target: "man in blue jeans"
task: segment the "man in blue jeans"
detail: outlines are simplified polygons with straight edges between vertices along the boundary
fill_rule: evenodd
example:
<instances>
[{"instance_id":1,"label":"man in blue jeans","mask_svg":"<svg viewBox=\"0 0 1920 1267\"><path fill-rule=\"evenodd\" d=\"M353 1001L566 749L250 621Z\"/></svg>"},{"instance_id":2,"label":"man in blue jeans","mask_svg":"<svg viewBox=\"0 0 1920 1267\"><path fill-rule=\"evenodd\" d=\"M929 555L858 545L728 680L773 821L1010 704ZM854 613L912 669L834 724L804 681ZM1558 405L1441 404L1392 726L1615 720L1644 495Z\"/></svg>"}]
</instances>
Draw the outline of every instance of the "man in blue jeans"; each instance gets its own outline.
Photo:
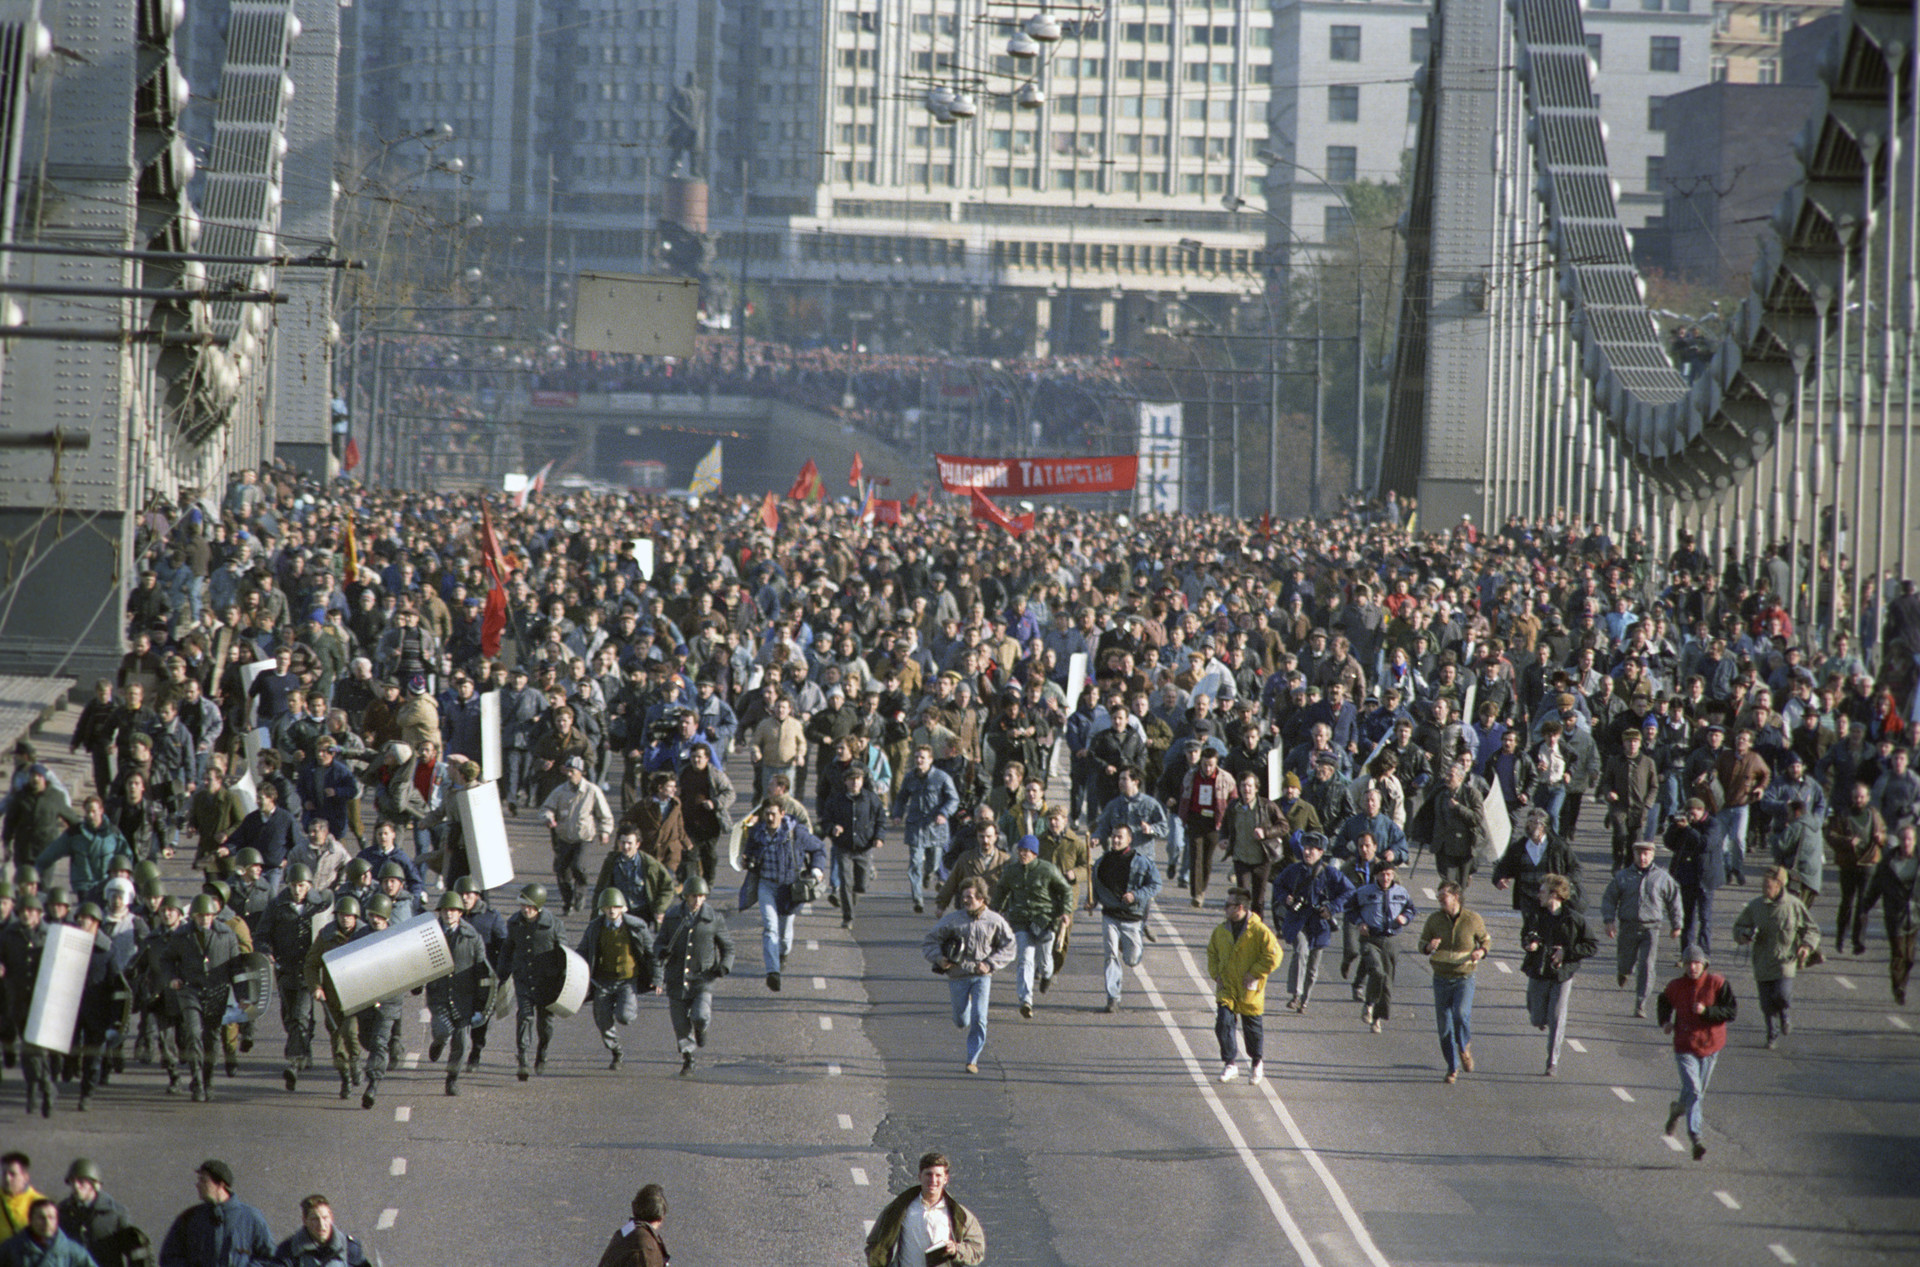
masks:
<instances>
[{"instance_id":1,"label":"man in blue jeans","mask_svg":"<svg viewBox=\"0 0 1920 1267\"><path fill-rule=\"evenodd\" d=\"M1133 848L1133 833L1127 826L1115 826L1102 855L1093 868L1093 901L1102 910L1105 951L1106 1012L1119 1012L1125 967L1139 964L1144 950L1143 931L1146 914L1161 885L1161 877L1151 855Z\"/></svg>"},{"instance_id":2,"label":"man in blue jeans","mask_svg":"<svg viewBox=\"0 0 1920 1267\"><path fill-rule=\"evenodd\" d=\"M950 775L934 766L932 748L922 744L912 753L912 767L903 778L893 809L893 817L904 824L903 837L907 853L907 888L916 913L923 912L927 890L934 884L940 859L950 840L949 818L959 809L959 796Z\"/></svg>"},{"instance_id":3,"label":"man in blue jeans","mask_svg":"<svg viewBox=\"0 0 1920 1267\"><path fill-rule=\"evenodd\" d=\"M1440 909L1428 916L1420 935L1420 944L1432 967L1432 986L1439 1041L1446 1067L1443 1082L1454 1084L1460 1071L1473 1071L1471 1020L1475 970L1490 948L1490 938L1479 914L1464 909L1461 887L1449 879L1436 886Z\"/></svg>"},{"instance_id":4,"label":"man in blue jeans","mask_svg":"<svg viewBox=\"0 0 1920 1267\"><path fill-rule=\"evenodd\" d=\"M781 970L793 946L795 915L800 904L794 900L793 885L805 874L817 882L823 880L829 862L826 847L795 819L789 818L779 800L766 801L762 818L750 832L743 850L743 865L755 877L757 902L761 916L763 959L768 989L781 990Z\"/></svg>"},{"instance_id":5,"label":"man in blue jeans","mask_svg":"<svg viewBox=\"0 0 1920 1267\"><path fill-rule=\"evenodd\" d=\"M958 908L945 914L923 938L923 953L935 971L948 977L955 1027L967 1030L965 1072L975 1074L986 1042L992 973L1015 962L1016 944L1013 929L1003 917L989 908L986 881L975 876L960 883Z\"/></svg>"}]
</instances>

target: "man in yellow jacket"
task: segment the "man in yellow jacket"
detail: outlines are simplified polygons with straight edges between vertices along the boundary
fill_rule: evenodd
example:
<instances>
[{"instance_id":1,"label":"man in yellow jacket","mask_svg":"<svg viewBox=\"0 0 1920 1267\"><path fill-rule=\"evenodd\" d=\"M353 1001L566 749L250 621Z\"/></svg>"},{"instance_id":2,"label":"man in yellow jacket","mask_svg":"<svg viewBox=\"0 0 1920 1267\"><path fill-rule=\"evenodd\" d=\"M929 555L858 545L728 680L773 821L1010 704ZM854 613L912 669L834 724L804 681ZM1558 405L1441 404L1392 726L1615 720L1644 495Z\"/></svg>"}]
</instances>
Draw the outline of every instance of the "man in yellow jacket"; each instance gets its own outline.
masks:
<instances>
[{"instance_id":1,"label":"man in yellow jacket","mask_svg":"<svg viewBox=\"0 0 1920 1267\"><path fill-rule=\"evenodd\" d=\"M1227 892L1224 921L1213 931L1208 948L1208 970L1216 985L1216 1030L1223 1066L1220 1079L1223 1083L1238 1077L1238 1036L1243 1035L1253 1083L1263 1082L1263 1022L1267 978L1280 966L1283 951L1277 938L1254 910L1252 894L1238 885Z\"/></svg>"}]
</instances>

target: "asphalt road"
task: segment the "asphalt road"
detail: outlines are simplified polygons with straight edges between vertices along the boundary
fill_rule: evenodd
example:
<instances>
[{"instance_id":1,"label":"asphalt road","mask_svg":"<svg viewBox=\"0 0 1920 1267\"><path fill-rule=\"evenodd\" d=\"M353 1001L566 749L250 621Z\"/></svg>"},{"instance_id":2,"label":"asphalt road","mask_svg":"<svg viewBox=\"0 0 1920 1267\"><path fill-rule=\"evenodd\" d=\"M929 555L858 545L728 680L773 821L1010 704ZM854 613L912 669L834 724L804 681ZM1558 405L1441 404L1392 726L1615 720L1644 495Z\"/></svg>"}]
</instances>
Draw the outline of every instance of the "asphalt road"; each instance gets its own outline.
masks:
<instances>
[{"instance_id":1,"label":"asphalt road","mask_svg":"<svg viewBox=\"0 0 1920 1267\"><path fill-rule=\"evenodd\" d=\"M1747 969L1725 957L1743 1008L1707 1099L1709 1156L1697 1164L1660 1134L1675 1078L1668 1040L1615 987L1607 949L1578 976L1560 1076L1543 1079L1544 1037L1527 1026L1513 915L1482 883L1468 893L1496 939L1474 1006L1478 1072L1444 1087L1422 961L1403 952L1395 1016L1380 1036L1366 1032L1342 981L1322 981L1309 1014L1268 1016L1268 1084L1219 1083L1204 943L1219 914L1168 901L1119 1015L1104 1014L1097 936L1079 928L1064 974L1029 1021L1017 1016L1010 979L997 984L982 1072L967 1076L945 989L918 952L932 913L915 917L904 899L897 842L879 854L881 878L851 934L824 903L804 918L780 994L762 985L756 921L732 915L739 968L718 992L712 1040L694 1076L681 1079L663 1003L651 999L626 1037L627 1063L614 1073L586 1015L561 1023L547 1074L523 1086L512 1079L511 1035L497 1025L483 1068L446 1099L437 1069L396 1070L373 1111L337 1099L324 1072L291 1095L280 1087L277 1021L206 1107L163 1095L157 1068L131 1068L79 1116L64 1095L51 1121L21 1116L17 1074L0 1081L1 1146L29 1152L41 1190L55 1190L68 1158L89 1155L155 1239L193 1198L191 1170L205 1156L226 1158L280 1237L295 1229L299 1197L320 1190L381 1262L593 1263L641 1183L663 1182L672 1205L665 1234L678 1264L854 1264L866 1226L928 1148L954 1159L954 1192L985 1220L991 1264L1395 1264L1900 1264L1920 1260L1920 1119L1915 1018L1889 1005L1883 940L1801 977L1793 1036L1767 1053ZM545 835L524 815L510 829L525 878L549 878ZM424 1058L425 1026L409 1004L406 1048ZM1604 865L1605 844L1588 832L1581 841L1589 873ZM1737 888L1723 894L1718 945L1739 906ZM1431 872L1414 876L1415 899L1427 908Z\"/></svg>"}]
</instances>

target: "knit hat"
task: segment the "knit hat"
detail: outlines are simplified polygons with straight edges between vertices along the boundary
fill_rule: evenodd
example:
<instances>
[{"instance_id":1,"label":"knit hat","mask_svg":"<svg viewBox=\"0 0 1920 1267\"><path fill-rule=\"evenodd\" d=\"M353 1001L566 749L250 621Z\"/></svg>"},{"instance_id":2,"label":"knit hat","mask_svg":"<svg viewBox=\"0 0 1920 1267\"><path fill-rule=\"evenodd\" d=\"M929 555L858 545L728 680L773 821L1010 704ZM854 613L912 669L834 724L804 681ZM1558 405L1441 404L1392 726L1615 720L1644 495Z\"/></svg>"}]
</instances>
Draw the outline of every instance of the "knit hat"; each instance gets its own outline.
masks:
<instances>
[{"instance_id":1,"label":"knit hat","mask_svg":"<svg viewBox=\"0 0 1920 1267\"><path fill-rule=\"evenodd\" d=\"M1690 963L1695 962L1704 963L1708 962L1708 954L1705 948L1697 944L1690 944L1686 949L1682 958L1683 963Z\"/></svg>"},{"instance_id":2,"label":"knit hat","mask_svg":"<svg viewBox=\"0 0 1920 1267\"><path fill-rule=\"evenodd\" d=\"M1018 851L1036 854L1039 852L1039 842L1036 836L1032 834L1028 834L1021 837L1016 846Z\"/></svg>"},{"instance_id":3,"label":"knit hat","mask_svg":"<svg viewBox=\"0 0 1920 1267\"><path fill-rule=\"evenodd\" d=\"M208 1159L197 1168L196 1173L205 1175L232 1191L234 1187L234 1172L228 1164L218 1159Z\"/></svg>"}]
</instances>

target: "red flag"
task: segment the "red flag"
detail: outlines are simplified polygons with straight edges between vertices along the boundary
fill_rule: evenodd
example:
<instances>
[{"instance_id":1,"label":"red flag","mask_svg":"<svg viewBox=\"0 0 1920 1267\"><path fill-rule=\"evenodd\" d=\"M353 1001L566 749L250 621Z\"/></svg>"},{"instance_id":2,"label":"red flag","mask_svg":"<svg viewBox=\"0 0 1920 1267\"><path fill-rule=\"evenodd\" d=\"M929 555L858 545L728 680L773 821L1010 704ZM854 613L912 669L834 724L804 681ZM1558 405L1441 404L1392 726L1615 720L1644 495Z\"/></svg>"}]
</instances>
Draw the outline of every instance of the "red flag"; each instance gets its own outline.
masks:
<instances>
[{"instance_id":1,"label":"red flag","mask_svg":"<svg viewBox=\"0 0 1920 1267\"><path fill-rule=\"evenodd\" d=\"M352 511L348 510L344 529L343 546L344 559L342 581L350 585L357 580L360 567L359 556L354 529Z\"/></svg>"},{"instance_id":2,"label":"red flag","mask_svg":"<svg viewBox=\"0 0 1920 1267\"><path fill-rule=\"evenodd\" d=\"M508 576L508 565L491 519L490 508L483 501L482 510L481 541L484 564L496 587L503 586Z\"/></svg>"},{"instance_id":3,"label":"red flag","mask_svg":"<svg viewBox=\"0 0 1920 1267\"><path fill-rule=\"evenodd\" d=\"M1272 536L1273 526L1272 516L1270 512L1264 512L1261 519L1261 525L1260 529L1263 536L1270 538Z\"/></svg>"},{"instance_id":4,"label":"red flag","mask_svg":"<svg viewBox=\"0 0 1920 1267\"><path fill-rule=\"evenodd\" d=\"M1035 517L1031 511L1015 517L1009 517L989 498L976 487L970 487L971 516L974 520L994 523L1016 537L1033 527Z\"/></svg>"},{"instance_id":5,"label":"red flag","mask_svg":"<svg viewBox=\"0 0 1920 1267\"><path fill-rule=\"evenodd\" d=\"M910 496L907 502L907 510L916 510L918 502L918 493L916 492Z\"/></svg>"},{"instance_id":6,"label":"red flag","mask_svg":"<svg viewBox=\"0 0 1920 1267\"><path fill-rule=\"evenodd\" d=\"M897 499L874 499L872 516L876 523L898 525L902 523L901 504Z\"/></svg>"},{"instance_id":7,"label":"red flag","mask_svg":"<svg viewBox=\"0 0 1920 1267\"><path fill-rule=\"evenodd\" d=\"M506 591L502 585L496 584L489 589L484 603L481 627L481 648L483 655L489 658L497 657L500 651L502 636L506 626L508 609Z\"/></svg>"},{"instance_id":8,"label":"red flag","mask_svg":"<svg viewBox=\"0 0 1920 1267\"><path fill-rule=\"evenodd\" d=\"M361 452L356 439L349 435L344 451L342 462L342 470L349 473L358 466L361 460Z\"/></svg>"},{"instance_id":9,"label":"red flag","mask_svg":"<svg viewBox=\"0 0 1920 1267\"><path fill-rule=\"evenodd\" d=\"M848 482L851 487L858 487L863 471L863 465L860 453L857 450L853 457Z\"/></svg>"},{"instance_id":10,"label":"red flag","mask_svg":"<svg viewBox=\"0 0 1920 1267\"><path fill-rule=\"evenodd\" d=\"M789 498L796 500L819 500L824 498L824 487L816 465L812 459L807 459L788 494Z\"/></svg>"},{"instance_id":11,"label":"red flag","mask_svg":"<svg viewBox=\"0 0 1920 1267\"><path fill-rule=\"evenodd\" d=\"M765 494L761 508L761 520L766 530L770 533L777 533L779 525L779 515L776 496L770 491Z\"/></svg>"}]
</instances>

